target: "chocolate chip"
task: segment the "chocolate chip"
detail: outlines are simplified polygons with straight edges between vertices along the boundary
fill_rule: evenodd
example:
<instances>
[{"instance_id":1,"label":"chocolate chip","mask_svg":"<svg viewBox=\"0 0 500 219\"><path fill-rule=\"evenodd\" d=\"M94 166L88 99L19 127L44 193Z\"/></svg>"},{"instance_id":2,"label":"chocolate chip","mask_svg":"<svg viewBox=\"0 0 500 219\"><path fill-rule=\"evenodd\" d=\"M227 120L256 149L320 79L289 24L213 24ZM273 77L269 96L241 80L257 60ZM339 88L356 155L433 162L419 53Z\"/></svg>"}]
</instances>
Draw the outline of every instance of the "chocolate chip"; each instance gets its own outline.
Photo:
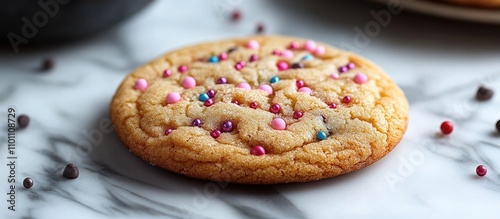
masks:
<instances>
[{"instance_id":1,"label":"chocolate chip","mask_svg":"<svg viewBox=\"0 0 500 219\"><path fill-rule=\"evenodd\" d=\"M233 48L229 48L227 51L228 54L234 52L239 48L237 47L231 47Z\"/></svg>"},{"instance_id":2,"label":"chocolate chip","mask_svg":"<svg viewBox=\"0 0 500 219\"><path fill-rule=\"evenodd\" d=\"M296 62L298 63L293 63L291 67L293 69L297 69L304 68L304 64L300 62Z\"/></svg>"},{"instance_id":3,"label":"chocolate chip","mask_svg":"<svg viewBox=\"0 0 500 219\"><path fill-rule=\"evenodd\" d=\"M485 101L491 99L494 93L495 92L491 89L483 86L480 86L477 91L476 95L476 99L480 101Z\"/></svg>"},{"instance_id":4,"label":"chocolate chip","mask_svg":"<svg viewBox=\"0 0 500 219\"><path fill-rule=\"evenodd\" d=\"M41 69L42 71L46 71L51 70L54 66L55 63L53 59L52 58L48 58L44 60L42 64Z\"/></svg>"},{"instance_id":5,"label":"chocolate chip","mask_svg":"<svg viewBox=\"0 0 500 219\"><path fill-rule=\"evenodd\" d=\"M19 116L17 120L18 124L20 128L26 128L29 124L30 120L29 116L28 116L24 114L23 114Z\"/></svg>"},{"instance_id":6,"label":"chocolate chip","mask_svg":"<svg viewBox=\"0 0 500 219\"><path fill-rule=\"evenodd\" d=\"M75 164L71 163L67 164L63 172L63 176L68 179L74 179L78 178L79 174L79 170L77 166Z\"/></svg>"},{"instance_id":7,"label":"chocolate chip","mask_svg":"<svg viewBox=\"0 0 500 219\"><path fill-rule=\"evenodd\" d=\"M500 120L498 120L496 124L496 128L499 133L500 133Z\"/></svg>"},{"instance_id":8,"label":"chocolate chip","mask_svg":"<svg viewBox=\"0 0 500 219\"><path fill-rule=\"evenodd\" d=\"M265 27L263 23L258 23L257 25L256 32L259 34L263 33L265 31Z\"/></svg>"},{"instance_id":9,"label":"chocolate chip","mask_svg":"<svg viewBox=\"0 0 500 219\"><path fill-rule=\"evenodd\" d=\"M23 181L23 186L28 189L32 187L34 183L33 179L29 177L26 177Z\"/></svg>"}]
</instances>

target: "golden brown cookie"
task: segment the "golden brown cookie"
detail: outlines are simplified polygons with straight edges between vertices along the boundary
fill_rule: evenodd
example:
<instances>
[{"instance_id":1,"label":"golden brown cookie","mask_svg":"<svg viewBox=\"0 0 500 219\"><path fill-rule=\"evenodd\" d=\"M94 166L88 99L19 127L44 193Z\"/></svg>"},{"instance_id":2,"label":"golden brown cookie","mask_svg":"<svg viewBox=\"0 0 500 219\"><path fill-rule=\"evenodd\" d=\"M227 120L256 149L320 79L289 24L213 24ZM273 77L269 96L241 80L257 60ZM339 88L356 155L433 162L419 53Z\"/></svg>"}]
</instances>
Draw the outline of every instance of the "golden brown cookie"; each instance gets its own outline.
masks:
<instances>
[{"instance_id":1,"label":"golden brown cookie","mask_svg":"<svg viewBox=\"0 0 500 219\"><path fill-rule=\"evenodd\" d=\"M500 7L500 0L438 0L441 1L458 4L468 6L484 7L491 8L495 8Z\"/></svg>"},{"instance_id":2,"label":"golden brown cookie","mask_svg":"<svg viewBox=\"0 0 500 219\"><path fill-rule=\"evenodd\" d=\"M124 80L112 100L111 115L117 134L131 152L153 165L188 176L209 180L251 184L267 184L312 181L348 173L367 166L382 158L398 144L406 130L408 119L408 103L401 89L378 67L369 61L354 54L309 40L278 36L256 36L251 38L233 39L190 46L173 51L137 69Z\"/></svg>"}]
</instances>

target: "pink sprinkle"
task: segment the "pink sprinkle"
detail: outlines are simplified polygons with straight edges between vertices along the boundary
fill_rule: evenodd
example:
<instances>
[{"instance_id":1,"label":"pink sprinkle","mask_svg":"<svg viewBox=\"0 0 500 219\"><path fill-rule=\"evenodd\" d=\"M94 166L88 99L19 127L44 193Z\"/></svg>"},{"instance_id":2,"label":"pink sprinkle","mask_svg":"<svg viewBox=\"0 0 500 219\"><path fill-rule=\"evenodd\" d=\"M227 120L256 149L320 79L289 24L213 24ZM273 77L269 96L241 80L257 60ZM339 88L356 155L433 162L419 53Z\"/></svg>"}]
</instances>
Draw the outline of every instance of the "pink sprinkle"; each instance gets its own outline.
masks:
<instances>
[{"instance_id":1,"label":"pink sprinkle","mask_svg":"<svg viewBox=\"0 0 500 219\"><path fill-rule=\"evenodd\" d=\"M165 78L170 76L172 73L170 69L166 69L165 71L164 69L163 76L164 78L165 76Z\"/></svg>"},{"instance_id":2,"label":"pink sprinkle","mask_svg":"<svg viewBox=\"0 0 500 219\"><path fill-rule=\"evenodd\" d=\"M283 71L289 69L289 65L288 63L283 61L279 61L277 64L277 67L279 71Z\"/></svg>"},{"instance_id":3,"label":"pink sprinkle","mask_svg":"<svg viewBox=\"0 0 500 219\"><path fill-rule=\"evenodd\" d=\"M265 148L259 145L258 146L254 146L250 151L251 154L254 155L258 156L265 155L266 153L266 152Z\"/></svg>"},{"instance_id":4,"label":"pink sprinkle","mask_svg":"<svg viewBox=\"0 0 500 219\"><path fill-rule=\"evenodd\" d=\"M287 58L292 58L294 57L294 53L290 50L286 50L282 52L281 56Z\"/></svg>"},{"instance_id":5,"label":"pink sprinkle","mask_svg":"<svg viewBox=\"0 0 500 219\"><path fill-rule=\"evenodd\" d=\"M237 63L234 67L235 69L239 71L239 70L243 69L243 66L239 63Z\"/></svg>"},{"instance_id":6,"label":"pink sprinkle","mask_svg":"<svg viewBox=\"0 0 500 219\"><path fill-rule=\"evenodd\" d=\"M366 75L362 73L359 73L355 75L354 79L353 79L355 83L359 84L363 84L367 82L367 78L368 79Z\"/></svg>"},{"instance_id":7,"label":"pink sprinkle","mask_svg":"<svg viewBox=\"0 0 500 219\"><path fill-rule=\"evenodd\" d=\"M220 61L227 60L228 56L227 53L224 52L219 55L219 59Z\"/></svg>"},{"instance_id":8,"label":"pink sprinkle","mask_svg":"<svg viewBox=\"0 0 500 219\"><path fill-rule=\"evenodd\" d=\"M274 49L272 53L274 55L281 56L282 55L282 51L278 50L279 49Z\"/></svg>"},{"instance_id":9,"label":"pink sprinkle","mask_svg":"<svg viewBox=\"0 0 500 219\"><path fill-rule=\"evenodd\" d=\"M298 49L300 46L299 42L295 41L292 41L288 48L292 50Z\"/></svg>"},{"instance_id":10,"label":"pink sprinkle","mask_svg":"<svg viewBox=\"0 0 500 219\"><path fill-rule=\"evenodd\" d=\"M260 45L259 44L256 40L249 40L246 44L246 48L253 49L258 49Z\"/></svg>"},{"instance_id":11,"label":"pink sprinkle","mask_svg":"<svg viewBox=\"0 0 500 219\"><path fill-rule=\"evenodd\" d=\"M182 84L183 87L187 89L192 88L196 86L196 80L192 77L188 76L184 78L181 84Z\"/></svg>"},{"instance_id":12,"label":"pink sprinkle","mask_svg":"<svg viewBox=\"0 0 500 219\"><path fill-rule=\"evenodd\" d=\"M308 87L303 87L299 89L298 88L298 92L302 92L310 94L312 93L312 90Z\"/></svg>"},{"instance_id":13,"label":"pink sprinkle","mask_svg":"<svg viewBox=\"0 0 500 219\"><path fill-rule=\"evenodd\" d=\"M321 55L325 54L326 50L325 52L325 47L321 46L319 46L314 50L313 54L316 55Z\"/></svg>"},{"instance_id":14,"label":"pink sprinkle","mask_svg":"<svg viewBox=\"0 0 500 219\"><path fill-rule=\"evenodd\" d=\"M177 102L181 100L181 96L177 93L175 92L171 92L167 94L166 101L168 104L172 104Z\"/></svg>"},{"instance_id":15,"label":"pink sprinkle","mask_svg":"<svg viewBox=\"0 0 500 219\"><path fill-rule=\"evenodd\" d=\"M188 69L189 68L185 65L182 65L178 67L178 71L181 73L183 73L187 71Z\"/></svg>"},{"instance_id":16,"label":"pink sprinkle","mask_svg":"<svg viewBox=\"0 0 500 219\"><path fill-rule=\"evenodd\" d=\"M251 89L251 85L245 82L242 82L238 84L237 87L237 88L241 88L244 89L249 90Z\"/></svg>"},{"instance_id":17,"label":"pink sprinkle","mask_svg":"<svg viewBox=\"0 0 500 219\"><path fill-rule=\"evenodd\" d=\"M141 78L139 79L135 82L134 89L138 90L143 91L147 88L148 84L146 80L146 79Z\"/></svg>"},{"instance_id":18,"label":"pink sprinkle","mask_svg":"<svg viewBox=\"0 0 500 219\"><path fill-rule=\"evenodd\" d=\"M250 62L254 62L258 60L258 56L256 54L252 54L249 59Z\"/></svg>"},{"instance_id":19,"label":"pink sprinkle","mask_svg":"<svg viewBox=\"0 0 500 219\"><path fill-rule=\"evenodd\" d=\"M276 130L285 130L286 126L286 122L281 118L274 118L271 123L271 127Z\"/></svg>"},{"instance_id":20,"label":"pink sprinkle","mask_svg":"<svg viewBox=\"0 0 500 219\"><path fill-rule=\"evenodd\" d=\"M314 52L316 50L317 46L315 42L316 41L311 40L307 40L304 45L304 49L310 51L310 52Z\"/></svg>"},{"instance_id":21,"label":"pink sprinkle","mask_svg":"<svg viewBox=\"0 0 500 219\"><path fill-rule=\"evenodd\" d=\"M337 72L333 72L335 73L330 74L330 78L334 79L338 79L339 78L339 74Z\"/></svg>"},{"instance_id":22,"label":"pink sprinkle","mask_svg":"<svg viewBox=\"0 0 500 219\"><path fill-rule=\"evenodd\" d=\"M261 85L257 88L260 90L262 90L268 93L268 95L272 95L273 93L273 89L270 85L264 84L262 85Z\"/></svg>"}]
</instances>

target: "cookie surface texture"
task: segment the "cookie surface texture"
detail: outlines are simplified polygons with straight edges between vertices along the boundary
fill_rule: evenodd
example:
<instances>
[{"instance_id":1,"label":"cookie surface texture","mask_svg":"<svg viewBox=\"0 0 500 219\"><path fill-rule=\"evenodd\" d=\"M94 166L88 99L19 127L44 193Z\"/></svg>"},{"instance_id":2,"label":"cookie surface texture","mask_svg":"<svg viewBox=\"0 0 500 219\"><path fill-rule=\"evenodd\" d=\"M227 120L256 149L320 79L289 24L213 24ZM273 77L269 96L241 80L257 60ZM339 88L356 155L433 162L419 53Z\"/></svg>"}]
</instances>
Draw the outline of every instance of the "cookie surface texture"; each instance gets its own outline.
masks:
<instances>
[{"instance_id":1,"label":"cookie surface texture","mask_svg":"<svg viewBox=\"0 0 500 219\"><path fill-rule=\"evenodd\" d=\"M111 116L117 135L132 153L153 165L184 175L201 179L248 184L268 184L312 181L336 176L354 171L367 166L384 157L400 142L407 127L409 107L403 92L381 69L369 61L354 54L334 48L319 42L282 36L255 36L248 38L232 39L195 45L175 50L137 69L125 78L113 98L111 105Z\"/></svg>"}]
</instances>

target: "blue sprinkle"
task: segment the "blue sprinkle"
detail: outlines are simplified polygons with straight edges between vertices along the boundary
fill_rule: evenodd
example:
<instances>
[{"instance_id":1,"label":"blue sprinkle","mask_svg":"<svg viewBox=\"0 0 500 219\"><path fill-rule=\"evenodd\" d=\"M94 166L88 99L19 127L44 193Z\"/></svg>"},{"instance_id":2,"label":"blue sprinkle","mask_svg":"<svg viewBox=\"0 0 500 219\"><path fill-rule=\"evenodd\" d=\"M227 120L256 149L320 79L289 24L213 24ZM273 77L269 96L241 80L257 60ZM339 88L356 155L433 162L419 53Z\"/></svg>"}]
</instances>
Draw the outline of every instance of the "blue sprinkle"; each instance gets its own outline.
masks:
<instances>
[{"instance_id":1,"label":"blue sprinkle","mask_svg":"<svg viewBox=\"0 0 500 219\"><path fill-rule=\"evenodd\" d=\"M218 63L219 62L219 58L216 56L212 56L207 60L211 63Z\"/></svg>"},{"instance_id":2,"label":"blue sprinkle","mask_svg":"<svg viewBox=\"0 0 500 219\"><path fill-rule=\"evenodd\" d=\"M311 55L309 54L302 57L302 59L303 61L312 60L315 58Z\"/></svg>"},{"instance_id":3,"label":"blue sprinkle","mask_svg":"<svg viewBox=\"0 0 500 219\"><path fill-rule=\"evenodd\" d=\"M327 137L326 133L322 131L321 131L317 133L317 139L320 140L325 140Z\"/></svg>"},{"instance_id":4,"label":"blue sprinkle","mask_svg":"<svg viewBox=\"0 0 500 219\"><path fill-rule=\"evenodd\" d=\"M277 76L273 76L270 80L270 82L271 84L276 83L280 81L280 78Z\"/></svg>"},{"instance_id":5,"label":"blue sprinkle","mask_svg":"<svg viewBox=\"0 0 500 219\"><path fill-rule=\"evenodd\" d=\"M199 95L199 100L203 102L204 102L209 99L209 98L208 94L204 93L203 93Z\"/></svg>"}]
</instances>

